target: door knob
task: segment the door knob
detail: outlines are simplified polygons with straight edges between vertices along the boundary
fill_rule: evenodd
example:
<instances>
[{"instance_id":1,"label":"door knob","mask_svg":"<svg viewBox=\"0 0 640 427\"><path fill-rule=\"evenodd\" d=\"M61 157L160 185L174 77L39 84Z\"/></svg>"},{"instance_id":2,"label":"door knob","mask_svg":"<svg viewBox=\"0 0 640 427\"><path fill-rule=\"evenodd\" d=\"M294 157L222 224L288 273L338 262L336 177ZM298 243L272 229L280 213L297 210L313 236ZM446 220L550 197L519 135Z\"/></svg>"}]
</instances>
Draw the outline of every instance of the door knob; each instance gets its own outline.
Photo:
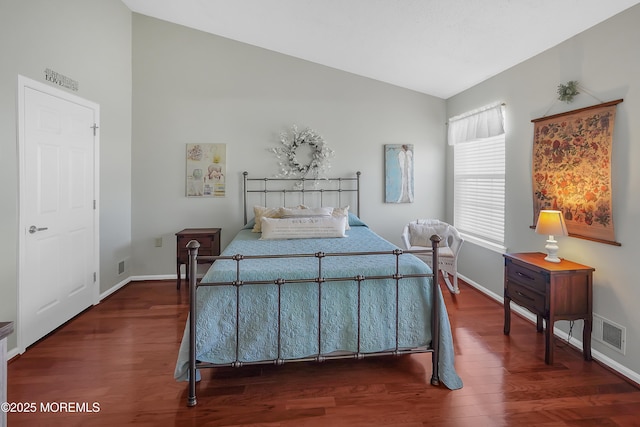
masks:
<instances>
[{"instance_id":1,"label":"door knob","mask_svg":"<svg viewBox=\"0 0 640 427\"><path fill-rule=\"evenodd\" d=\"M39 228L34 225L32 225L29 229L29 233L33 234L37 232L38 231L43 231L48 229L48 227L45 227Z\"/></svg>"}]
</instances>

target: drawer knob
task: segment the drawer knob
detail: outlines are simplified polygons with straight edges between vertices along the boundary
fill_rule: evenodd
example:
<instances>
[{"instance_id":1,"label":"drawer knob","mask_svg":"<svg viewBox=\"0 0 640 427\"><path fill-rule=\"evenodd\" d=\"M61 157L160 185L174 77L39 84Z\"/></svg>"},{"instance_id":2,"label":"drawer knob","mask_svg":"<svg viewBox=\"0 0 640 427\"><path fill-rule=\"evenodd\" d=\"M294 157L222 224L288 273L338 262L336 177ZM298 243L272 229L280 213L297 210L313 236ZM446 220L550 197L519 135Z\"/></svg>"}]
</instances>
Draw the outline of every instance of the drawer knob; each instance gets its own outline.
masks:
<instances>
[{"instance_id":1,"label":"drawer knob","mask_svg":"<svg viewBox=\"0 0 640 427\"><path fill-rule=\"evenodd\" d=\"M516 291L516 294L530 301L534 301L534 298L531 297L519 291Z\"/></svg>"},{"instance_id":2,"label":"drawer knob","mask_svg":"<svg viewBox=\"0 0 640 427\"><path fill-rule=\"evenodd\" d=\"M519 271L516 272L518 276L525 278L529 280L534 280L534 278L523 273Z\"/></svg>"}]
</instances>

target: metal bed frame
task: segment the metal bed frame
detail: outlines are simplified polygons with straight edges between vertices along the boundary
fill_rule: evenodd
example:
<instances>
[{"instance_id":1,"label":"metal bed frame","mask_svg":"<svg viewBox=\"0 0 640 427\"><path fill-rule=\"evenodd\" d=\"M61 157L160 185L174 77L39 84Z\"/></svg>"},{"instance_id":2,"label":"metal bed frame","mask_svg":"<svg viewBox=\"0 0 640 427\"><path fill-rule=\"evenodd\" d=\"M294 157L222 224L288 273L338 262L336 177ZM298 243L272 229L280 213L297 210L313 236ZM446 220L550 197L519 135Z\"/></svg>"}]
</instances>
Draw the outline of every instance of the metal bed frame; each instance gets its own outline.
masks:
<instances>
[{"instance_id":1,"label":"metal bed frame","mask_svg":"<svg viewBox=\"0 0 640 427\"><path fill-rule=\"evenodd\" d=\"M282 206L286 205L287 194L291 195L296 194L300 196L298 200L300 203L305 204L308 195L319 195L320 202L320 206L324 206L325 194L337 193L338 197L337 202L337 206L342 207L342 193L356 193L356 215L360 217L360 178L361 172L357 171L355 177L324 178L320 179L294 178L249 178L246 170L243 174L243 195L244 217L244 224L247 225L247 213L250 208L247 199L249 194L254 193L262 194L264 197L264 205L267 206L269 192L282 195ZM268 182L290 183L294 183L293 188L281 188L277 189L269 188ZM328 186L321 188L317 188L320 183L337 183L337 188L332 188ZM255 188L251 187L251 183L263 183L262 188ZM350 187L345 188L344 185L355 184Z\"/></svg>"},{"instance_id":2,"label":"metal bed frame","mask_svg":"<svg viewBox=\"0 0 640 427\"><path fill-rule=\"evenodd\" d=\"M187 245L189 256L189 322L188 407L197 405L196 390L196 369L228 366L239 367L246 365L269 364L281 365L287 362L313 361L322 362L332 359L362 359L366 357L410 354L432 352L432 368L431 385L439 385L438 357L440 321L439 304L440 285L437 270L431 273L415 274L400 274L400 257L405 254L415 254L426 253L430 251L404 251L400 249L382 251L326 253L322 252L296 254L266 255L198 256L199 243L193 239ZM217 286L235 286L236 309L235 326L236 340L235 361L222 364L196 361L196 306L197 288L202 287L215 287ZM277 359L245 362L239 360L239 288L245 285L255 285L276 286L278 294L277 333L278 338L277 349ZM280 354L281 346L281 287L288 283L316 283L318 288L318 351L314 356L292 359L283 359ZM329 282L353 282L357 282L357 351L334 354L321 354L322 284ZM395 348L387 351L361 352L360 345L361 286L364 281L390 278L395 281ZM432 294L431 333L432 339L431 346L405 349L399 347L399 288L403 279L413 278L426 277L433 279ZM317 277L305 279L290 277L282 277L275 280L262 280L244 281L240 280L241 264L246 260L272 258L315 258L317 262ZM388 275L339 277L327 278L323 276L323 259L330 257L369 256L375 255L391 255L395 257L395 270ZM284 178L271 178L249 179L244 171L244 187L245 225L246 221L247 192L269 193L274 192L282 193L285 198L287 193L301 193L304 199L304 194L319 192L322 199L324 192L357 192L357 211L359 217L359 182L360 172L353 178L336 178L331 180L339 181L338 188L333 190L319 189L305 189L304 182L298 189L276 190L267 188L267 181L302 181L298 179ZM198 261L211 263L217 260L232 260L236 262L236 280L226 282L204 283L198 282L196 278ZM431 236L433 265L438 265L438 254L437 247L441 239L436 235ZM265 182L264 188L260 190L248 190L247 182L252 180ZM355 181L356 189L342 189L342 182Z\"/></svg>"}]
</instances>

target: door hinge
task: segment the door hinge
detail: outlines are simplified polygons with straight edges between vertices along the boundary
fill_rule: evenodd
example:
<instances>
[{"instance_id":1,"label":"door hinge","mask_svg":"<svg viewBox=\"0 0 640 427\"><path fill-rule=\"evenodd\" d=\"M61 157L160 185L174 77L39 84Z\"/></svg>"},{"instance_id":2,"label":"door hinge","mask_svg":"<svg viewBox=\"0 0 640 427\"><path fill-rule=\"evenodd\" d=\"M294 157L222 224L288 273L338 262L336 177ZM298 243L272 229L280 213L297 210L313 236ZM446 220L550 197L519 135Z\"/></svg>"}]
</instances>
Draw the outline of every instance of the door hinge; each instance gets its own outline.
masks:
<instances>
[{"instance_id":1,"label":"door hinge","mask_svg":"<svg viewBox=\"0 0 640 427\"><path fill-rule=\"evenodd\" d=\"M93 209L96 210L96 201L94 198L93 203Z\"/></svg>"},{"instance_id":2,"label":"door hinge","mask_svg":"<svg viewBox=\"0 0 640 427\"><path fill-rule=\"evenodd\" d=\"M93 129L93 135L96 136L96 132L99 127L98 127L96 123L95 123L89 128Z\"/></svg>"},{"instance_id":3,"label":"door hinge","mask_svg":"<svg viewBox=\"0 0 640 427\"><path fill-rule=\"evenodd\" d=\"M95 283L97 280L97 275L95 271L93 274L93 282Z\"/></svg>"}]
</instances>

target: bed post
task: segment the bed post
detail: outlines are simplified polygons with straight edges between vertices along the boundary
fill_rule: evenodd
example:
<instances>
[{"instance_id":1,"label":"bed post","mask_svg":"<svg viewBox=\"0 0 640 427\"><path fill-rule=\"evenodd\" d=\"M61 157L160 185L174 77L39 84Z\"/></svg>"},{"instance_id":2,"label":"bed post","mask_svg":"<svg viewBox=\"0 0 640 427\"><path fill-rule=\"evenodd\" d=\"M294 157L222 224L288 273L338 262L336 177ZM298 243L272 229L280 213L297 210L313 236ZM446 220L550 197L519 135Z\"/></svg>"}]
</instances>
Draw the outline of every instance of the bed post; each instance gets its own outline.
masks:
<instances>
[{"instance_id":1,"label":"bed post","mask_svg":"<svg viewBox=\"0 0 640 427\"><path fill-rule=\"evenodd\" d=\"M357 213L358 218L360 218L360 178L361 172L357 170L356 175L356 190L357 206L357 210L356 215Z\"/></svg>"},{"instance_id":2,"label":"bed post","mask_svg":"<svg viewBox=\"0 0 640 427\"><path fill-rule=\"evenodd\" d=\"M432 370L431 385L439 385L439 352L440 330L440 305L439 298L440 291L438 261L438 246L441 239L438 235L432 235L430 239L432 243L432 265L434 266L433 271L432 304L432 317L431 321L432 343L433 352L432 355Z\"/></svg>"},{"instance_id":3,"label":"bed post","mask_svg":"<svg viewBox=\"0 0 640 427\"><path fill-rule=\"evenodd\" d=\"M243 209L244 221L244 225L246 225L248 221L247 218L247 182L248 172L244 170L243 175Z\"/></svg>"},{"instance_id":4,"label":"bed post","mask_svg":"<svg viewBox=\"0 0 640 427\"><path fill-rule=\"evenodd\" d=\"M189 260L188 266L189 280L189 349L188 374L189 385L188 390L188 406L193 406L197 405L196 392L196 316L197 258L198 249L200 245L198 241L192 240L187 245Z\"/></svg>"}]
</instances>

